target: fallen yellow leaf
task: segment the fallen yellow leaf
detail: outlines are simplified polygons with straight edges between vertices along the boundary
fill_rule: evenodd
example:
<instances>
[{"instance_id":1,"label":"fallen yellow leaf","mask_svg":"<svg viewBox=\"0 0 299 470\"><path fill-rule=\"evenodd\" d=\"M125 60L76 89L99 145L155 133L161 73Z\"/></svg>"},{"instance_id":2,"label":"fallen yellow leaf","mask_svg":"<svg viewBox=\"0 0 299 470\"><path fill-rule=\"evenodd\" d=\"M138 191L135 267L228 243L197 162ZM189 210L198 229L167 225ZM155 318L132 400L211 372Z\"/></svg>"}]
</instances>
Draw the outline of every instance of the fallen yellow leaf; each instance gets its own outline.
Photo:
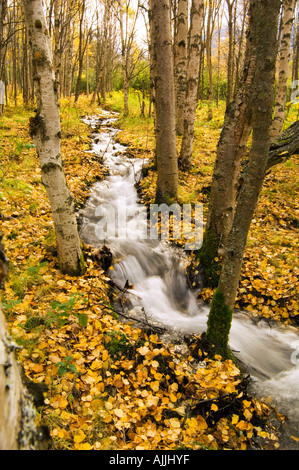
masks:
<instances>
[{"instance_id":1,"label":"fallen yellow leaf","mask_svg":"<svg viewBox=\"0 0 299 470\"><path fill-rule=\"evenodd\" d=\"M74 441L75 443L79 443L83 442L86 437L85 433L81 430L79 430L77 434L74 435Z\"/></svg>"}]
</instances>

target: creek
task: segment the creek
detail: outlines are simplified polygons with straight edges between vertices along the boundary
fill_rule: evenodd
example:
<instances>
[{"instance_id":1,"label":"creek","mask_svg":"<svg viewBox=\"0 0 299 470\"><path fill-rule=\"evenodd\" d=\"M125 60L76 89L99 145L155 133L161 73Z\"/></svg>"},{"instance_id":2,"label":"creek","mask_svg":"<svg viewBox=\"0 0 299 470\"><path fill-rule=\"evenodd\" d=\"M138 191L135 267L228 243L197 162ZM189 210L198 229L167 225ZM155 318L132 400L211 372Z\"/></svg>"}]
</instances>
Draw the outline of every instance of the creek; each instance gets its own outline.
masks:
<instances>
[{"instance_id":1,"label":"creek","mask_svg":"<svg viewBox=\"0 0 299 470\"><path fill-rule=\"evenodd\" d=\"M80 234L83 242L101 249L104 243L113 254L114 264L110 276L115 283L122 288L126 287L126 296L130 301L127 313L133 318L143 318L151 322L182 334L199 334L205 331L209 307L198 303L195 292L191 290L186 279L185 271L186 257L182 250L174 247L165 241L149 239L144 236L146 229L147 221L142 217L136 185L140 179L146 160L131 157L127 152L127 148L116 141L118 130L113 127L119 116L110 112L103 112L102 116L88 117L84 120L92 129L92 143L90 152L102 158L109 175L103 180L95 184L84 209L80 211ZM230 337L230 347L250 375L252 392L261 399L271 397L272 402L279 412L287 415L287 420L281 431L280 450L299 450L299 443L290 436L299 437L299 329L265 321L252 319L246 312L235 312L233 319ZM103 229L113 222L117 221L110 233Z\"/></svg>"}]
</instances>

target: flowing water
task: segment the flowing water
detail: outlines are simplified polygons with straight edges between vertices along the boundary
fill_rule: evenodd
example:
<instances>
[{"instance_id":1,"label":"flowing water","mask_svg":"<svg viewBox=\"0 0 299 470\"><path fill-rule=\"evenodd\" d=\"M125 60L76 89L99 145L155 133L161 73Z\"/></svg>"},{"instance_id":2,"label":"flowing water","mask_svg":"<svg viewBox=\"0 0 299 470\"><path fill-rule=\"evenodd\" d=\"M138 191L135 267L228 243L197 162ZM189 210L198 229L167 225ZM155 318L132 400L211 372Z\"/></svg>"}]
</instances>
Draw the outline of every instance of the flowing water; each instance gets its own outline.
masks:
<instances>
[{"instance_id":1,"label":"flowing water","mask_svg":"<svg viewBox=\"0 0 299 470\"><path fill-rule=\"evenodd\" d=\"M145 236L147 221L141 216L136 184L140 178L142 169L146 161L132 158L126 154L126 148L115 141L117 130L112 127L118 116L104 113L101 119L97 117L86 118L85 122L93 129L91 153L102 156L109 175L105 180L96 183L85 208L80 212L81 224L81 237L88 244L101 249L104 243L113 254L114 268L111 272L111 276L115 283L122 288L127 287L126 297L130 299L129 316L141 318L184 334L197 334L205 331L207 318L209 310L207 306L199 306L194 292L190 290L186 279L184 267L185 257L180 250L174 248L164 241L152 240ZM276 324L270 324L264 320L256 321L243 312L235 312L230 337L230 346L250 375L252 379L254 393L260 397L270 397L280 412L288 415L288 424L281 441L281 449L299 449L298 443L289 437L293 435L299 439L299 333L297 329ZM115 230L108 234L106 229L111 221L116 221ZM102 224L103 219L108 225Z\"/></svg>"}]
</instances>

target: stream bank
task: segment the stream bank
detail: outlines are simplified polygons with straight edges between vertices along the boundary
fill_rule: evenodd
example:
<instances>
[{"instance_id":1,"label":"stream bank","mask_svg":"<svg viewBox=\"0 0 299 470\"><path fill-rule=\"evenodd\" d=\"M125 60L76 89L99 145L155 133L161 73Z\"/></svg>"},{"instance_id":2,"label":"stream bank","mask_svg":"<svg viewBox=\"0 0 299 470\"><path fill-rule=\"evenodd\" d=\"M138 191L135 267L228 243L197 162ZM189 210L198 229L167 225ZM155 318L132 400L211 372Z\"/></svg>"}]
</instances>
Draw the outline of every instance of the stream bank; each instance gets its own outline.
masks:
<instances>
[{"instance_id":1,"label":"stream bank","mask_svg":"<svg viewBox=\"0 0 299 470\"><path fill-rule=\"evenodd\" d=\"M144 233L146 221L140 216L138 196L135 187L139 180L144 163L142 159L133 159L126 155L126 148L116 142L117 130L113 129L113 125L117 120L117 115L107 114L107 119L102 120L100 131L94 131L92 151L102 156L110 175L104 181L96 184L87 205L81 213L82 224L81 235L86 244L100 248L105 244L111 251L114 261L110 276L113 282L126 292L126 308L129 318L144 319L146 323L153 322L156 327L165 328L184 335L199 335L205 330L209 307L204 305L199 306L195 295L186 282L184 264L179 251L165 243L145 238ZM271 327L268 322L252 320L245 312L235 313L231 333L230 346L252 379L252 391L260 397L272 396L273 404L278 406L279 411L290 415L292 419L287 432L292 435L298 433L299 405L298 386L298 363L291 363L294 356L294 346L298 338L297 330L278 325ZM126 236L116 230L108 237L103 232L101 221L111 222L111 216L121 219L124 210L128 216L124 227ZM284 433L281 449L296 449L297 443ZM85 121L97 129L96 118L89 118Z\"/></svg>"}]
</instances>

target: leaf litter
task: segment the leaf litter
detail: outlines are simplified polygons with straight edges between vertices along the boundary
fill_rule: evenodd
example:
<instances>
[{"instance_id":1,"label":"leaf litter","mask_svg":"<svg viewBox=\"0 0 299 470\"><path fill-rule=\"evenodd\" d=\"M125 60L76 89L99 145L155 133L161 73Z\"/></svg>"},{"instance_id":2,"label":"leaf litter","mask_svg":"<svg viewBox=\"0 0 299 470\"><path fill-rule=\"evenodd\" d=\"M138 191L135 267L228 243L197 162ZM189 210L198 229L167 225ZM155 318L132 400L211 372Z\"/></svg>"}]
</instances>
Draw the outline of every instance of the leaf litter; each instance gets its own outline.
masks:
<instances>
[{"instance_id":1,"label":"leaf litter","mask_svg":"<svg viewBox=\"0 0 299 470\"><path fill-rule=\"evenodd\" d=\"M25 148L17 164L11 164L7 153L3 151L1 170L6 179L21 181L25 191L14 183L9 190L3 187L4 177L1 183L1 230L5 236L5 246L10 262L10 271L2 297L10 332L19 346L18 358L28 379L36 384L47 384L43 405L38 408L37 418L38 424L48 426L52 437L49 448L54 450L159 449L226 449L277 448L277 430L269 422L273 412L272 407L247 395L246 380L232 361L223 361L219 355L210 359L199 337L190 338L179 346L165 341L156 333L123 322L112 308L110 281L90 246L85 246L86 274L75 278L60 274L56 262L55 239L49 206L40 178L39 165L33 148ZM89 146L89 129L80 123L80 129L63 139L64 166L68 182L77 206L83 205L95 180L104 177L105 171L100 162L95 159L86 172L86 150ZM21 125L2 136L9 150L13 131L29 143L25 118Z\"/></svg>"}]
</instances>

